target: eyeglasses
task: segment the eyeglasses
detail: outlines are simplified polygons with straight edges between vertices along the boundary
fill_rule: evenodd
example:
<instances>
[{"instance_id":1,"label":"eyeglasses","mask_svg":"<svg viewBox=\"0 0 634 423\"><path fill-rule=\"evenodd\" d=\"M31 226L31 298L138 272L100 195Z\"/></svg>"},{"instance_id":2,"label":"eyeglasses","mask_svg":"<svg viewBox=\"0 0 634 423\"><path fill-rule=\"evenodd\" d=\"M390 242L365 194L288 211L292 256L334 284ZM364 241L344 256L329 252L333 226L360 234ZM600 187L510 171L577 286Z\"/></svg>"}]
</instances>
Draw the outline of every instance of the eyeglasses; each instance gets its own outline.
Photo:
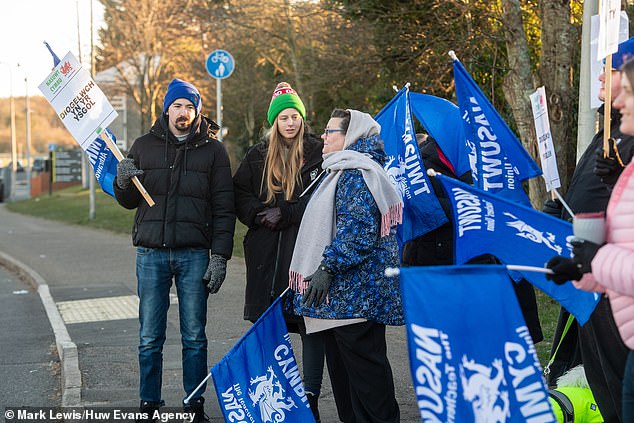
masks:
<instances>
[{"instance_id":1,"label":"eyeglasses","mask_svg":"<svg viewBox=\"0 0 634 423\"><path fill-rule=\"evenodd\" d=\"M331 134L333 133L340 132L344 132L344 130L342 129L325 129L324 131L324 135L326 135L326 137Z\"/></svg>"}]
</instances>

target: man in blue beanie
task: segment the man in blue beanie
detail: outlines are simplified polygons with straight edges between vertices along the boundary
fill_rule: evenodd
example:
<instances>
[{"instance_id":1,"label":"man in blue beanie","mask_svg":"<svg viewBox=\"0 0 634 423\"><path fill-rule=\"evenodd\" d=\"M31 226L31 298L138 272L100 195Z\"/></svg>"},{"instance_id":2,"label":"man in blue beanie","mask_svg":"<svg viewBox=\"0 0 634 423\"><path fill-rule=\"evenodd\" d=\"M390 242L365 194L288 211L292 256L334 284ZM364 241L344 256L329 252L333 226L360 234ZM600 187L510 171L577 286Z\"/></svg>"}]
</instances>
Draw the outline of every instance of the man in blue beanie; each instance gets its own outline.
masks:
<instances>
[{"instance_id":1,"label":"man in blue beanie","mask_svg":"<svg viewBox=\"0 0 634 423\"><path fill-rule=\"evenodd\" d=\"M586 325L580 326L574 323L566 334L565 327L569 314L562 307L552 346L551 356L561 341L561 344L551 368L549 385L566 371L582 362L591 391L606 422L621 422L621 397L623 377L628 350L621 339L613 319L609 301L603 295ZM574 213L605 212L612 189L624 167L629 163L634 153L634 138L623 134L619 131L620 113L612 107L610 126L610 146L607 157L604 158L603 143L603 128L596 134L578 162L566 195L566 201ZM601 84L599 99L605 102L605 72L611 72L611 96L612 102L621 91L621 78L620 67L634 55L634 37L619 44L618 51L612 55L612 69L608 70L604 68L599 77ZM543 211L571 222L572 218L562 207L559 201L547 200ZM552 260L547 264L557 273L552 277L564 284L566 277L559 274L556 263ZM599 108L602 123L604 107Z\"/></svg>"},{"instance_id":2,"label":"man in blue beanie","mask_svg":"<svg viewBox=\"0 0 634 423\"><path fill-rule=\"evenodd\" d=\"M223 144L216 139L217 124L201 114L202 102L198 90L190 83L174 78L169 85L163 103L163 112L148 133L135 140L127 157L119 163L113 188L117 200L125 209L137 209L132 232L133 244L137 247L136 270L138 283L140 334L139 352L140 388L140 421L151 422L154 414L163 403L161 395L162 373L162 351L166 335L167 313L170 303L169 293L173 280L177 291L181 333L184 399L191 395L208 373L207 358L207 340L205 332L208 295L217 293L225 278L227 260L231 257L235 222L233 187L229 159ZM203 386L183 408L193 414L193 422L205 422ZM131 182L137 176L155 202L151 208Z\"/></svg>"}]
</instances>

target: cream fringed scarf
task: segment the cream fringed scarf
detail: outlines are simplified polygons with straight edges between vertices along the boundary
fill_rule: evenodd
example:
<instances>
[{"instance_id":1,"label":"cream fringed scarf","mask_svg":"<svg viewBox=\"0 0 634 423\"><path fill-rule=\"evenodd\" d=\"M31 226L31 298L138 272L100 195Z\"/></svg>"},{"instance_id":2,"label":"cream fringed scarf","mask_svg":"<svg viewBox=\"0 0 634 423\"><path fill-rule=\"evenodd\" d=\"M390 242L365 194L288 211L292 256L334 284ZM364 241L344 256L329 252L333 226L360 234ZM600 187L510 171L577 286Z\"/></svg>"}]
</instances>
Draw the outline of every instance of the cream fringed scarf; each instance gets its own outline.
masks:
<instances>
[{"instance_id":1,"label":"cream fringed scarf","mask_svg":"<svg viewBox=\"0 0 634 423\"><path fill-rule=\"evenodd\" d=\"M323 181L314 193L309 202L301 222L290 267L290 288L303 294L307 286L303 279L314 273L321 261L324 250L332 241L336 233L335 198L337 182L345 169L356 169L360 171L381 213L381 236L389 235L391 227L402 222L402 199L390 181L382 166L366 155L352 150L343 150L324 155L324 161L322 167L326 170L327 174Z\"/></svg>"}]
</instances>

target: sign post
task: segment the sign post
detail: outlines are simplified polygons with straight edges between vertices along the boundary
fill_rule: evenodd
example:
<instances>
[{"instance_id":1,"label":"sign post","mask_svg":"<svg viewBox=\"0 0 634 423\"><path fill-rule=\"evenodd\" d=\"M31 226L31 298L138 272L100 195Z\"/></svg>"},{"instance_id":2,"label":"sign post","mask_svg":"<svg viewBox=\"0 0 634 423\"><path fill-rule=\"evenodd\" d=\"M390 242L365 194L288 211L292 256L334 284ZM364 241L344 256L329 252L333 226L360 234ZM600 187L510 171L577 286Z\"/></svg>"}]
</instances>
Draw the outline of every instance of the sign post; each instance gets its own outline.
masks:
<instances>
[{"instance_id":1,"label":"sign post","mask_svg":"<svg viewBox=\"0 0 634 423\"><path fill-rule=\"evenodd\" d=\"M229 77L232 73L235 67L235 62L231 54L224 50L218 49L209 54L206 61L206 68L208 72L217 82L217 113L216 115L217 123L220 128L217 137L219 141L222 141L222 97L221 80Z\"/></svg>"},{"instance_id":2,"label":"sign post","mask_svg":"<svg viewBox=\"0 0 634 423\"><path fill-rule=\"evenodd\" d=\"M82 152L78 149L73 150L57 151L52 152L51 177L53 183L58 182L80 182L82 179Z\"/></svg>"},{"instance_id":3,"label":"sign post","mask_svg":"<svg viewBox=\"0 0 634 423\"><path fill-rule=\"evenodd\" d=\"M604 140L603 145L604 153L604 157L607 157L609 150L610 126L612 97L611 93L612 59L612 54L617 52L619 40L620 0L603 0L600 4L600 22L598 46L598 59L601 60L605 58L605 80L604 125Z\"/></svg>"}]
</instances>

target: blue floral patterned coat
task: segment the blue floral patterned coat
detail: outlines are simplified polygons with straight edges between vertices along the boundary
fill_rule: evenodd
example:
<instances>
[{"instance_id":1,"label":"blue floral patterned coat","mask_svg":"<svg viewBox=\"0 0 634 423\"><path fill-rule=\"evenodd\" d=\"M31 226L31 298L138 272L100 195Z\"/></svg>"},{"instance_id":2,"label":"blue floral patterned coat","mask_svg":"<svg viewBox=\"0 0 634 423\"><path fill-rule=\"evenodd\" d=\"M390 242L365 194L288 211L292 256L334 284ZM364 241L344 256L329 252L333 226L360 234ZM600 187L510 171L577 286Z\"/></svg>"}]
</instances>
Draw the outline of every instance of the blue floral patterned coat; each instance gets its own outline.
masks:
<instances>
[{"instance_id":1,"label":"blue floral patterned coat","mask_svg":"<svg viewBox=\"0 0 634 423\"><path fill-rule=\"evenodd\" d=\"M302 294L295 293L293 305L296 314L318 318L331 319L364 318L384 325L400 325L404 324L401 298L398 277L387 277L383 274L386 267L399 267L399 253L395 234L396 230L392 228L389 235L380 237L381 214L359 170L345 170L338 181L335 200L336 220L336 234L330 245L325 248L323 255L323 263L335 274L328 295L328 301L315 308L301 305ZM369 154L377 163L384 164L386 157L382 143L377 135L364 139L360 139L351 145L347 149Z\"/></svg>"}]
</instances>

